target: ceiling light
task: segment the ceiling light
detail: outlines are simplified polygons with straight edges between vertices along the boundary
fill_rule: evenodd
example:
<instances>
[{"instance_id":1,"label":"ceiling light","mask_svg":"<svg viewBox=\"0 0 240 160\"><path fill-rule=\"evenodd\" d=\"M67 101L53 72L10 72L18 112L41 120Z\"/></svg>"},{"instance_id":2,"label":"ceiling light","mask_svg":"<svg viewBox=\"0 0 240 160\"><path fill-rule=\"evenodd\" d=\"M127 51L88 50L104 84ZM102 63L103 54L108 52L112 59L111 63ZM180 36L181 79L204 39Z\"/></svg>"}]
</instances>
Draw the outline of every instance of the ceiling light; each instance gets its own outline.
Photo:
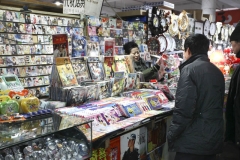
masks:
<instances>
[{"instance_id":1,"label":"ceiling light","mask_svg":"<svg viewBox=\"0 0 240 160\"><path fill-rule=\"evenodd\" d=\"M55 4L58 6L62 5L63 4L62 0L55 0L54 3Z\"/></svg>"}]
</instances>

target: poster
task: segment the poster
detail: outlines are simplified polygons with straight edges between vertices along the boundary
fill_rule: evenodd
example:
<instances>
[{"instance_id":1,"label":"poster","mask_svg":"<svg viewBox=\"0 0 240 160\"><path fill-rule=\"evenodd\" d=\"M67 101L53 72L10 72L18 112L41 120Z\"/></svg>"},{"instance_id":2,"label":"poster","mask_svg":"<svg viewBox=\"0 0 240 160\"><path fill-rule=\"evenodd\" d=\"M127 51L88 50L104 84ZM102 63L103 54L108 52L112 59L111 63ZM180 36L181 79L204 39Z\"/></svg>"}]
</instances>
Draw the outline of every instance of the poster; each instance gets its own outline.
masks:
<instances>
[{"instance_id":1,"label":"poster","mask_svg":"<svg viewBox=\"0 0 240 160\"><path fill-rule=\"evenodd\" d=\"M85 0L85 14L88 15L96 17L99 17L100 15L100 14L102 7L103 0Z\"/></svg>"},{"instance_id":2,"label":"poster","mask_svg":"<svg viewBox=\"0 0 240 160\"><path fill-rule=\"evenodd\" d=\"M85 8L84 9L85 5L85 0L64 0L63 7L63 14L84 14Z\"/></svg>"}]
</instances>

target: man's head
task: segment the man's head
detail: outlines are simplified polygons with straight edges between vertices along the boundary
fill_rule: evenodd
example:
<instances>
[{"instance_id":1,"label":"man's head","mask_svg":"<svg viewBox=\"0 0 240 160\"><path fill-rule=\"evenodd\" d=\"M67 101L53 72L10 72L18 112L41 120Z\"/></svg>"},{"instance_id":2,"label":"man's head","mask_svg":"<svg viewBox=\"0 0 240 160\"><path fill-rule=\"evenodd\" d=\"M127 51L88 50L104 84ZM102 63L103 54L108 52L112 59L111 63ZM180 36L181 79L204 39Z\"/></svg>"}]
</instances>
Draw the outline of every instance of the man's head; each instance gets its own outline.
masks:
<instances>
[{"instance_id":1,"label":"man's head","mask_svg":"<svg viewBox=\"0 0 240 160\"><path fill-rule=\"evenodd\" d=\"M195 35L191 35L185 40L184 47L184 58L185 60L189 59L192 55L203 54L207 54L209 49L209 43L210 43L208 38L204 35L200 34L193 34Z\"/></svg>"},{"instance_id":2,"label":"man's head","mask_svg":"<svg viewBox=\"0 0 240 160\"><path fill-rule=\"evenodd\" d=\"M138 45L134 42L130 42L126 43L123 47L124 51L125 49L125 54L133 56L134 60L137 61L138 61L140 57L139 48L138 50Z\"/></svg>"},{"instance_id":3,"label":"man's head","mask_svg":"<svg viewBox=\"0 0 240 160\"><path fill-rule=\"evenodd\" d=\"M136 134L131 134L129 138L128 136L129 141L128 142L128 147L131 148L129 147L134 147L135 142L136 138Z\"/></svg>"},{"instance_id":4,"label":"man's head","mask_svg":"<svg viewBox=\"0 0 240 160\"><path fill-rule=\"evenodd\" d=\"M232 33L230 37L230 41L232 46L232 49L237 58L240 58L240 22L239 22L236 27L234 31Z\"/></svg>"}]
</instances>

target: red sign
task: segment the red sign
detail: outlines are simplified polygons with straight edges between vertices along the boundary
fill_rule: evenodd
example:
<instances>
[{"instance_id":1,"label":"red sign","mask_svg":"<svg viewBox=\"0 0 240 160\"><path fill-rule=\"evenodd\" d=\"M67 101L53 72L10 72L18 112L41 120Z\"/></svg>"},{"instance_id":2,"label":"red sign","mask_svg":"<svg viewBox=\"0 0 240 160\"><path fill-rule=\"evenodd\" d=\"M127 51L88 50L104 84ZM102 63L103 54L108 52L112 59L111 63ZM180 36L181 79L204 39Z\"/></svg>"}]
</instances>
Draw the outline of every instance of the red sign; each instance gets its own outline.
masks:
<instances>
[{"instance_id":1,"label":"red sign","mask_svg":"<svg viewBox=\"0 0 240 160\"><path fill-rule=\"evenodd\" d=\"M240 20L240 9L236 9L238 10L234 10L220 11L216 12L216 22L221 22L225 24L230 24L232 25L238 23Z\"/></svg>"}]
</instances>

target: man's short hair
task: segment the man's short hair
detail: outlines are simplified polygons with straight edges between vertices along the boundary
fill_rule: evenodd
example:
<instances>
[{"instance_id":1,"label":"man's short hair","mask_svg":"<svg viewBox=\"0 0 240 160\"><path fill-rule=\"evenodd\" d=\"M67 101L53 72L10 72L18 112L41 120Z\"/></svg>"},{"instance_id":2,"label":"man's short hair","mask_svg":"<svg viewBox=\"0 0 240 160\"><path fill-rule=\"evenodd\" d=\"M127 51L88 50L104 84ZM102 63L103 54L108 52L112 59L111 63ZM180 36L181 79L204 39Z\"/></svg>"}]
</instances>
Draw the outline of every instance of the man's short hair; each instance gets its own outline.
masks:
<instances>
[{"instance_id":1,"label":"man's short hair","mask_svg":"<svg viewBox=\"0 0 240 160\"><path fill-rule=\"evenodd\" d=\"M134 48L138 48L138 45L134 42L130 42L126 43L123 47L124 51L125 49L125 54L129 54L128 55L130 54L132 49Z\"/></svg>"},{"instance_id":2,"label":"man's short hair","mask_svg":"<svg viewBox=\"0 0 240 160\"><path fill-rule=\"evenodd\" d=\"M237 23L236 27L232 33L230 37L230 42L233 41L240 42L240 22L238 22L238 25Z\"/></svg>"},{"instance_id":3,"label":"man's short hair","mask_svg":"<svg viewBox=\"0 0 240 160\"><path fill-rule=\"evenodd\" d=\"M193 34L195 35L190 35L185 41L184 46L184 50L186 51L188 47L189 49L190 50L192 55L199 54L206 54L208 53L210 41L209 40L205 35L201 34Z\"/></svg>"}]
</instances>

